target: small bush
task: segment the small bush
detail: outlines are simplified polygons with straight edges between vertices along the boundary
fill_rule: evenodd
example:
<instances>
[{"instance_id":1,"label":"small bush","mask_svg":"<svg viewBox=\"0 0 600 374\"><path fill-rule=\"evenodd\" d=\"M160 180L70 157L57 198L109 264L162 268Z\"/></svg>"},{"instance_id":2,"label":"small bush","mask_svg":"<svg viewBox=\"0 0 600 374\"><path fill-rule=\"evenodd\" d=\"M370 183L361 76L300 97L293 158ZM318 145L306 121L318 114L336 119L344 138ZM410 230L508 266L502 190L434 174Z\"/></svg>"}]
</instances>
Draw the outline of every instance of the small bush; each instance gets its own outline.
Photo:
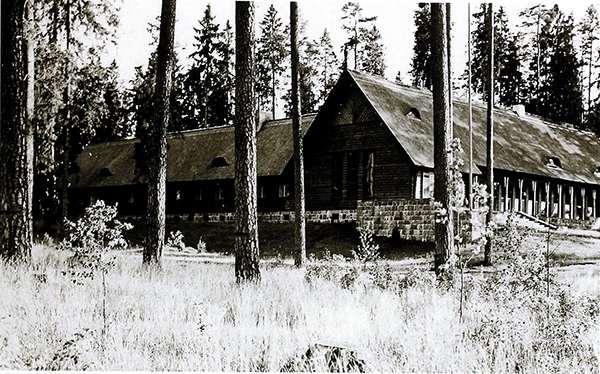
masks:
<instances>
[{"instance_id":1,"label":"small bush","mask_svg":"<svg viewBox=\"0 0 600 374\"><path fill-rule=\"evenodd\" d=\"M206 252L207 248L207 244L206 243L203 239L204 238L200 237L197 245L197 249L198 253L202 253Z\"/></svg>"},{"instance_id":2,"label":"small bush","mask_svg":"<svg viewBox=\"0 0 600 374\"><path fill-rule=\"evenodd\" d=\"M171 231L168 238L167 239L166 246L173 248L177 250L182 251L185 247L185 243L183 242L184 236L181 231L177 230L178 231L174 232Z\"/></svg>"},{"instance_id":3,"label":"small bush","mask_svg":"<svg viewBox=\"0 0 600 374\"><path fill-rule=\"evenodd\" d=\"M368 227L367 229L359 229L359 238L360 242L357 250L352 252L354 259L365 264L370 261L375 261L379 258L380 254L380 248L378 244L374 242L373 233Z\"/></svg>"}]
</instances>

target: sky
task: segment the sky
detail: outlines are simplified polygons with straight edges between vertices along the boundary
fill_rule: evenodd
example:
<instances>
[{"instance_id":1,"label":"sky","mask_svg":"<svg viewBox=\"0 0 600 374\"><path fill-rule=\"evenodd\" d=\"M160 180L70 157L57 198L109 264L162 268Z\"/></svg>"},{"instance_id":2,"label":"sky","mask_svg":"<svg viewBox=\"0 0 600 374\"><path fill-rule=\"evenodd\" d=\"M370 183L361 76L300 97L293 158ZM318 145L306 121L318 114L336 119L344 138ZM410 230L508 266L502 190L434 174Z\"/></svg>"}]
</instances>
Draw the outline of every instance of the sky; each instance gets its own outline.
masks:
<instances>
[{"instance_id":1,"label":"sky","mask_svg":"<svg viewBox=\"0 0 600 374\"><path fill-rule=\"evenodd\" d=\"M409 75L415 29L414 22L414 12L417 8L417 2L380 0L357 1L363 9L363 16L378 16L376 23L381 32L387 67L385 77L390 80L394 80L399 70L405 83L410 83ZM123 0L120 4L120 23L116 49L111 53L119 66L122 83L127 87L134 76L134 67L142 65L146 65L152 49L150 45L152 39L147 30L148 23L152 22L156 23L156 17L160 15L161 0ZM208 1L196 0L177 0L175 39L179 58L184 66L188 63L187 58L193 51L194 27L198 27L198 22L203 16L207 3L211 4L212 12L218 24L224 25L227 20L234 26L235 1L231 0ZM348 38L342 29L341 8L348 0L298 0L298 6L301 20L307 21L306 29L307 35L311 40L321 36L326 27L330 33L339 60L343 59L339 48ZM464 70L467 62L467 51L468 3L464 1L454 1L451 6L452 34L452 63L454 76L460 75ZM260 34L258 24L271 4L275 6L284 24L289 23L289 1L255 1L256 11L256 35ZM531 4L526 2L510 1L494 4L495 7L502 5L506 10L510 21L517 23L518 13ZM561 9L566 13L573 13L577 22L589 4L581 1L558 2ZM474 13L480 3L471 3L471 13Z\"/></svg>"}]
</instances>

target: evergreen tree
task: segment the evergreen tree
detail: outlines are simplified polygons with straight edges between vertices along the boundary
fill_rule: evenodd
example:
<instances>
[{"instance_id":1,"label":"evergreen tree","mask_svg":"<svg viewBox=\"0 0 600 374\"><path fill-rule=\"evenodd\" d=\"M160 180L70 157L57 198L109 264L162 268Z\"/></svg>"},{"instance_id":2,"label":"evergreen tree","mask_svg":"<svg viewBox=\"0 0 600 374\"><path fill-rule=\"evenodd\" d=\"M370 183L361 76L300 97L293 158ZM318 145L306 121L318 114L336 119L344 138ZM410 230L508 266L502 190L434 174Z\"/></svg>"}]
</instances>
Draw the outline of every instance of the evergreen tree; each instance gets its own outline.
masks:
<instances>
[{"instance_id":1,"label":"evergreen tree","mask_svg":"<svg viewBox=\"0 0 600 374\"><path fill-rule=\"evenodd\" d=\"M335 84L340 73L340 66L327 28L325 28L321 37L313 43L315 47L316 53L314 60L317 78L316 83L317 107L323 104L327 96Z\"/></svg>"},{"instance_id":2,"label":"evergreen tree","mask_svg":"<svg viewBox=\"0 0 600 374\"><path fill-rule=\"evenodd\" d=\"M231 46L231 28L228 23L225 30L221 31L219 25L214 22L215 18L212 14L210 5L207 5L203 19L199 21L200 28L194 28L196 33L194 46L197 50L189 56L194 60L192 66L185 76L186 105L189 115L199 127L220 126L230 124L232 119L231 91L232 86L231 57L233 53Z\"/></svg>"},{"instance_id":3,"label":"evergreen tree","mask_svg":"<svg viewBox=\"0 0 600 374\"><path fill-rule=\"evenodd\" d=\"M171 113L170 107L172 79L175 64L174 49L174 40L176 5L176 0L162 0L160 32L157 54L155 97L155 102L156 107L149 136L149 165L147 219L147 227L143 252L143 264L161 266L164 241L166 212L165 208L166 186L167 140L167 130Z\"/></svg>"},{"instance_id":4,"label":"evergreen tree","mask_svg":"<svg viewBox=\"0 0 600 374\"><path fill-rule=\"evenodd\" d=\"M235 226L235 274L237 283L260 280L257 204L256 135L256 101L254 91L254 79L255 59L254 46L255 42L254 21L254 2L237 1L236 6L236 41L235 88L236 92L235 103Z\"/></svg>"},{"instance_id":5,"label":"evergreen tree","mask_svg":"<svg viewBox=\"0 0 600 374\"><path fill-rule=\"evenodd\" d=\"M583 113L583 98L579 73L581 64L574 46L574 20L572 15L565 16L555 4L557 22L555 30L552 30L554 35L550 34L553 38L549 64L547 86L542 88L547 91L548 100L542 108L542 115L557 121L566 122L580 126Z\"/></svg>"},{"instance_id":6,"label":"evergreen tree","mask_svg":"<svg viewBox=\"0 0 600 374\"><path fill-rule=\"evenodd\" d=\"M381 42L381 35L376 25L372 25L370 29L364 28L360 28L360 38L362 42L360 45L360 53L361 57L359 70L375 75L383 77L385 73L386 66L384 58L384 48Z\"/></svg>"},{"instance_id":7,"label":"evergreen tree","mask_svg":"<svg viewBox=\"0 0 600 374\"><path fill-rule=\"evenodd\" d=\"M416 28L414 39L413 54L410 74L413 79L413 86L430 89L432 84L431 79L431 20L430 7L429 3L419 3L414 15L414 20Z\"/></svg>"},{"instance_id":8,"label":"evergreen tree","mask_svg":"<svg viewBox=\"0 0 600 374\"><path fill-rule=\"evenodd\" d=\"M502 6L494 14L494 79L499 104L510 106L521 102L520 94L523 83L523 79L521 71L521 57L518 44L519 36L511 32L508 26L508 18ZM474 92L478 93L487 98L486 88L487 65L489 36L484 22L487 4L481 4L480 12L474 13L476 28L472 31L473 49L472 76L472 85Z\"/></svg>"},{"instance_id":9,"label":"evergreen tree","mask_svg":"<svg viewBox=\"0 0 600 374\"><path fill-rule=\"evenodd\" d=\"M343 19L342 29L348 34L348 39L343 48L347 49L352 49L354 53L354 69L357 70L383 76L386 67L384 59L383 46L381 43L381 36L376 26L372 24L377 18L376 16L372 17L362 17L362 8L358 3L348 2L342 7Z\"/></svg>"},{"instance_id":10,"label":"evergreen tree","mask_svg":"<svg viewBox=\"0 0 600 374\"><path fill-rule=\"evenodd\" d=\"M34 211L37 219L43 218L47 221L53 219L54 214L66 215L68 198L67 177L69 171L73 170L73 163L79 149L86 145L78 141L88 141L89 137L79 137L79 133L89 133L89 123L77 120L73 115L72 111L90 110L85 114L87 118L101 118L104 114L103 109L108 103L88 108L77 108L71 97L77 93L72 90L78 83L77 79L84 79L85 72L106 70L96 57L103 53L105 45L115 40L115 35L119 20L116 7L108 0L42 0L33 2L36 26L36 41L35 60L36 79L35 132L36 183L34 193L36 202ZM98 66L93 69L88 66L91 61ZM60 181L60 195L57 189L57 181ZM101 123L94 119L93 124ZM85 128L77 128L80 124ZM62 209L56 210L60 204Z\"/></svg>"},{"instance_id":11,"label":"evergreen tree","mask_svg":"<svg viewBox=\"0 0 600 374\"><path fill-rule=\"evenodd\" d=\"M259 100L259 108L271 109L273 118L275 118L276 102L278 91L281 88L283 75L285 72L285 66L284 62L288 56L288 51L286 47L286 42L287 38L286 31L275 7L271 5L260 24L260 36L257 42L257 93Z\"/></svg>"},{"instance_id":12,"label":"evergreen tree","mask_svg":"<svg viewBox=\"0 0 600 374\"><path fill-rule=\"evenodd\" d=\"M299 71L299 85L301 105L301 114L312 113L316 111L318 97L317 96L317 83L318 73L316 63L319 53L317 46L306 37L306 22L299 22L299 27L297 31L298 35L299 63L298 69ZM292 88L290 87L282 98L285 103L284 110L287 118L292 116Z\"/></svg>"},{"instance_id":13,"label":"evergreen tree","mask_svg":"<svg viewBox=\"0 0 600 374\"><path fill-rule=\"evenodd\" d=\"M586 107L589 112L592 105L591 95L591 91L593 83L596 79L593 75L593 69L594 65L598 60L598 55L594 55L594 43L598 38L598 34L600 30L600 22L598 17L598 13L594 5L590 5L586 10L586 12L582 20L579 25L579 31L581 32L582 42L582 58L587 66L587 70L584 81L587 81L585 88L587 94L586 101Z\"/></svg>"},{"instance_id":14,"label":"evergreen tree","mask_svg":"<svg viewBox=\"0 0 600 374\"><path fill-rule=\"evenodd\" d=\"M2 125L0 129L0 210L0 255L3 260L18 260L26 262L31 261L31 252L33 241L32 226L33 142L32 116L33 112L33 36L30 32L33 28L33 17L31 17L31 3L24 0L3 1L1 16L1 52L3 73L1 83L1 111Z\"/></svg>"}]
</instances>

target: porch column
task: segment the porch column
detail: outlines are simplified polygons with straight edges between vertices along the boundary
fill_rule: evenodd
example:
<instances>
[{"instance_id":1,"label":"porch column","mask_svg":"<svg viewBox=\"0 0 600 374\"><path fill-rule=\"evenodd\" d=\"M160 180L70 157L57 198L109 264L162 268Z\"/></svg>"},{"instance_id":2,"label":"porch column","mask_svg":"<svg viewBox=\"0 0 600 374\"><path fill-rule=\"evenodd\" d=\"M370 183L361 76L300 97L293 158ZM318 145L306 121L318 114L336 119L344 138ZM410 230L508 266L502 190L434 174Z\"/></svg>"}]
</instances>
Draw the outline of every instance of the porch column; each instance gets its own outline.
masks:
<instances>
[{"instance_id":1,"label":"porch column","mask_svg":"<svg viewBox=\"0 0 600 374\"><path fill-rule=\"evenodd\" d=\"M523 196L522 198L523 192L523 179L518 179L518 185L519 189L518 202L519 204L518 211L524 212L525 211L526 213L526 208L524 211L523 206Z\"/></svg>"},{"instance_id":2,"label":"porch column","mask_svg":"<svg viewBox=\"0 0 600 374\"><path fill-rule=\"evenodd\" d=\"M581 219L584 220L587 218L587 208L586 191L585 187L581 187L581 196L582 212Z\"/></svg>"},{"instance_id":3,"label":"porch column","mask_svg":"<svg viewBox=\"0 0 600 374\"><path fill-rule=\"evenodd\" d=\"M572 220L575 219L575 211L576 209L574 205L575 205L574 186L569 186L570 200L570 217L568 217Z\"/></svg>"},{"instance_id":4,"label":"porch column","mask_svg":"<svg viewBox=\"0 0 600 374\"><path fill-rule=\"evenodd\" d=\"M597 191L595 188L592 192L593 205L592 214L593 218L597 218Z\"/></svg>"},{"instance_id":5,"label":"porch column","mask_svg":"<svg viewBox=\"0 0 600 374\"><path fill-rule=\"evenodd\" d=\"M564 187L560 184L557 184L558 196L558 217L560 218L564 218L564 201L562 193L562 187Z\"/></svg>"},{"instance_id":6,"label":"porch column","mask_svg":"<svg viewBox=\"0 0 600 374\"><path fill-rule=\"evenodd\" d=\"M537 201L538 201L537 196L537 181L533 181L531 182L532 184L533 200L532 207L532 215L535 216L536 216L538 212Z\"/></svg>"},{"instance_id":7,"label":"porch column","mask_svg":"<svg viewBox=\"0 0 600 374\"><path fill-rule=\"evenodd\" d=\"M545 185L546 199L546 217L549 218L551 217L550 202L550 182L545 182L544 185Z\"/></svg>"},{"instance_id":8,"label":"porch column","mask_svg":"<svg viewBox=\"0 0 600 374\"><path fill-rule=\"evenodd\" d=\"M503 178L504 182L504 192L505 196L504 201L504 212L507 212L508 210L508 193L509 181L509 177L505 177Z\"/></svg>"}]
</instances>

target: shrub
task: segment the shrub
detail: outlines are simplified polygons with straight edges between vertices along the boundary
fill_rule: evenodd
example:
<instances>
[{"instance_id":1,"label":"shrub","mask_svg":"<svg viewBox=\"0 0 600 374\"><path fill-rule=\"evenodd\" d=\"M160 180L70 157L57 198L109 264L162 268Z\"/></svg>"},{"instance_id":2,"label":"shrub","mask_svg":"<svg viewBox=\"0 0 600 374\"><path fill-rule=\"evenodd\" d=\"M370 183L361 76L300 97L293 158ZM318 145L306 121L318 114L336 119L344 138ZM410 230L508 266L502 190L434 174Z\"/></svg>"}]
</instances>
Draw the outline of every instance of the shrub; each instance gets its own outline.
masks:
<instances>
[{"instance_id":1,"label":"shrub","mask_svg":"<svg viewBox=\"0 0 600 374\"><path fill-rule=\"evenodd\" d=\"M203 239L204 238L200 237L197 245L197 249L198 253L202 253L206 252L207 248L207 244L206 243Z\"/></svg>"},{"instance_id":2,"label":"shrub","mask_svg":"<svg viewBox=\"0 0 600 374\"><path fill-rule=\"evenodd\" d=\"M74 251L77 255L81 255L96 252L101 252L107 249L127 249L127 244L122 235L123 231L132 229L134 226L128 223L123 223L116 219L117 213L117 205L112 206L105 204L103 200L98 200L97 202L86 208L84 215L75 222L65 220L65 224L68 235L61 243L60 248Z\"/></svg>"},{"instance_id":3,"label":"shrub","mask_svg":"<svg viewBox=\"0 0 600 374\"><path fill-rule=\"evenodd\" d=\"M178 231L174 232L171 231L168 238L167 239L166 246L182 251L185 247L185 245L183 241L184 236L181 232L181 231L177 230Z\"/></svg>"},{"instance_id":4,"label":"shrub","mask_svg":"<svg viewBox=\"0 0 600 374\"><path fill-rule=\"evenodd\" d=\"M357 250L352 252L354 259L365 264L370 261L375 261L379 258L380 254L379 249L380 249L379 245L375 243L372 230L369 228L365 229L359 229L359 238L360 242L357 248Z\"/></svg>"}]
</instances>

